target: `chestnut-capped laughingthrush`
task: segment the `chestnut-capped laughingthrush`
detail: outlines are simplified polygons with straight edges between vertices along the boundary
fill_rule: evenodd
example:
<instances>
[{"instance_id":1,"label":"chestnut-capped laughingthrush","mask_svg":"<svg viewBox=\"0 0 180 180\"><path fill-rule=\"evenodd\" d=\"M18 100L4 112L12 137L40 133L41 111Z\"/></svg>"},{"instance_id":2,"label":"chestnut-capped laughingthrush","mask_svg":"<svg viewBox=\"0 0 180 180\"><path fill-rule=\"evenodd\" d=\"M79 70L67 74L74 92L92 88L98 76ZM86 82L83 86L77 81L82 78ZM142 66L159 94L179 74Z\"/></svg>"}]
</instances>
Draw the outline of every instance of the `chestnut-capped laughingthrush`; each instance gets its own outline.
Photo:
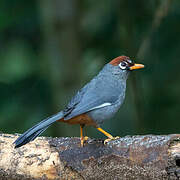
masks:
<instances>
[{"instance_id":1,"label":"chestnut-capped laughingthrush","mask_svg":"<svg viewBox=\"0 0 180 180\"><path fill-rule=\"evenodd\" d=\"M85 138L83 136L82 130L85 125L89 126L93 126L109 138L105 141L115 139L114 137L102 129L101 130L100 126L105 120L113 117L120 107L124 100L125 96L126 85L126 81L130 71L137 69L143 68L145 66L141 64L136 64L132 62L129 57L125 56L119 56L111 61L107 64L102 69L97 76L96 76L80 90L77 93L71 100L68 104L65 109L50 117L40 122L28 130L23 134L19 137L17 139L14 143L16 148L26 144L27 143L34 140L38 136L43 132L53 123L57 121L66 123L71 124L79 124L81 132L81 146L83 146Z\"/></svg>"}]
</instances>

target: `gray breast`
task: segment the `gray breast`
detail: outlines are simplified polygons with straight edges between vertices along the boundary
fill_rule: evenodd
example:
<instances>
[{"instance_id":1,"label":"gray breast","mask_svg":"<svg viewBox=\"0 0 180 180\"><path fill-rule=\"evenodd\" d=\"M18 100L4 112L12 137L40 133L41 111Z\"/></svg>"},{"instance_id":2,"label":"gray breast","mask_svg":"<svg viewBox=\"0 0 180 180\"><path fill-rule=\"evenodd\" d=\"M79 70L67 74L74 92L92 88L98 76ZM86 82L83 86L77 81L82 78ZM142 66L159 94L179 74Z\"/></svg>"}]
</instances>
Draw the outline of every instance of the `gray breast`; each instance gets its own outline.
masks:
<instances>
[{"instance_id":1,"label":"gray breast","mask_svg":"<svg viewBox=\"0 0 180 180\"><path fill-rule=\"evenodd\" d=\"M98 125L102 124L105 120L110 119L114 116L119 109L124 100L125 96L125 92L122 92L121 92L117 101L113 104L109 106L104 107L90 111L87 114L94 120L97 125ZM125 89L123 90L125 91Z\"/></svg>"},{"instance_id":2,"label":"gray breast","mask_svg":"<svg viewBox=\"0 0 180 180\"><path fill-rule=\"evenodd\" d=\"M119 109L124 100L125 96L126 86L126 80L128 76L128 74L127 72L119 71L119 68L108 65L104 71L108 71L110 72L106 72L104 76L104 82L103 88L101 91L99 90L104 96L110 96L115 97L111 103L111 105L99 108L88 112L88 114L97 124L98 125L102 124L105 120L112 118ZM106 74L108 74L108 77L106 77L105 78ZM104 102L107 103L109 102Z\"/></svg>"}]
</instances>

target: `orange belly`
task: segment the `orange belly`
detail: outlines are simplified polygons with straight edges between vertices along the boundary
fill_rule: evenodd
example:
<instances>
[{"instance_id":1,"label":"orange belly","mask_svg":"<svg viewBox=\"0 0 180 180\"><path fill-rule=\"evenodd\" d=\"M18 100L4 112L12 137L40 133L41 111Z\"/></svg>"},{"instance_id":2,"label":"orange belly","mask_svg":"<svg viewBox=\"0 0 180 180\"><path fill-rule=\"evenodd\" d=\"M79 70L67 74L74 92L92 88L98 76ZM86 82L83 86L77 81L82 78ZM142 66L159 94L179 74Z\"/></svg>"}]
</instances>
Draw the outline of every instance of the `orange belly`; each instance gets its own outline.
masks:
<instances>
[{"instance_id":1,"label":"orange belly","mask_svg":"<svg viewBox=\"0 0 180 180\"><path fill-rule=\"evenodd\" d=\"M79 124L84 125L93 126L97 127L97 124L86 114L81 114L81 115L74 117L68 120L64 120L64 118L63 118L57 121L66 123L71 124Z\"/></svg>"}]
</instances>

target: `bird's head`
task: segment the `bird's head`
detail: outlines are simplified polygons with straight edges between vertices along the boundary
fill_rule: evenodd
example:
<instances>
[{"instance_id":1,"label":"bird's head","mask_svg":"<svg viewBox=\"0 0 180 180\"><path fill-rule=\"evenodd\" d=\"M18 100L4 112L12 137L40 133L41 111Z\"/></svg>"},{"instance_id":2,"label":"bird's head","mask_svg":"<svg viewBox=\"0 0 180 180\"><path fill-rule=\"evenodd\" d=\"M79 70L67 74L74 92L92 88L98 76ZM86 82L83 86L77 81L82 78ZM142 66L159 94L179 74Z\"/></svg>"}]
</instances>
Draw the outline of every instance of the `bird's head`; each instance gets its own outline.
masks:
<instances>
[{"instance_id":1,"label":"bird's head","mask_svg":"<svg viewBox=\"0 0 180 180\"><path fill-rule=\"evenodd\" d=\"M144 65L142 64L137 64L132 61L129 57L125 56L120 56L116 58L109 62L109 64L110 64L117 67L122 71L132 71L132 70L144 68Z\"/></svg>"}]
</instances>

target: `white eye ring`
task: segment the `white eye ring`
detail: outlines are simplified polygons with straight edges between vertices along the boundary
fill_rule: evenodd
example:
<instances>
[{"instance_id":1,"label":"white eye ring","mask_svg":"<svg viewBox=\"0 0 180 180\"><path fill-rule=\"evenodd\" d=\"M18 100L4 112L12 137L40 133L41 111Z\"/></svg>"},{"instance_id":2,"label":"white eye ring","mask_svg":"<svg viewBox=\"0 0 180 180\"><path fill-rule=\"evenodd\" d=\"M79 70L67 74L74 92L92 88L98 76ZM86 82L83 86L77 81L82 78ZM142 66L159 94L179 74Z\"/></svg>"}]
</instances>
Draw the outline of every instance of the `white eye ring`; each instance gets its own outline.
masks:
<instances>
[{"instance_id":1,"label":"white eye ring","mask_svg":"<svg viewBox=\"0 0 180 180\"><path fill-rule=\"evenodd\" d=\"M128 63L123 61L123 62L120 63L119 66L122 70L126 69L126 67Z\"/></svg>"}]
</instances>

